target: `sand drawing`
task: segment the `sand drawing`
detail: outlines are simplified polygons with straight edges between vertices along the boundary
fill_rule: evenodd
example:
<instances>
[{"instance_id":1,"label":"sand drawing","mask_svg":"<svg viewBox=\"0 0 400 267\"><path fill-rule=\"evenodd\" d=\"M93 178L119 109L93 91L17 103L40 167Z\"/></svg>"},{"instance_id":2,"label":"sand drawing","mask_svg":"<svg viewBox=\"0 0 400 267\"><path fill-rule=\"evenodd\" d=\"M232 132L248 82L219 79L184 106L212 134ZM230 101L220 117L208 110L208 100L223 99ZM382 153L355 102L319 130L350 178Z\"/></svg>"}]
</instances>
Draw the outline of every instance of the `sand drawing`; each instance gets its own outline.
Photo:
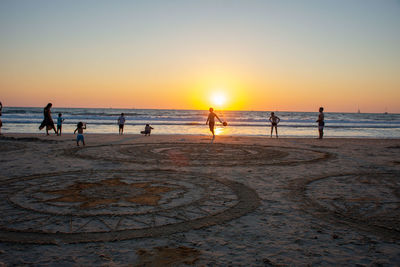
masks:
<instances>
[{"instance_id":1,"label":"sand drawing","mask_svg":"<svg viewBox=\"0 0 400 267\"><path fill-rule=\"evenodd\" d=\"M81 171L53 173L14 178L1 185L10 190L0 192L1 198L0 211L10 215L0 218L0 240L31 243L56 243L58 239L66 243L122 240L143 237L152 237L196 229L225 222L249 213L260 205L257 194L251 189L242 184L227 180L214 179L199 174L168 171L109 170L105 171Z\"/></svg>"},{"instance_id":2,"label":"sand drawing","mask_svg":"<svg viewBox=\"0 0 400 267\"><path fill-rule=\"evenodd\" d=\"M334 154L306 148L271 146L249 145L221 144L186 143L164 143L160 144L145 144L111 145L103 145L87 147L83 149L72 148L65 151L65 155L87 159L124 162L154 164L164 164L167 166L175 165L180 166L193 166L216 165L221 166L252 165L293 165L313 163L330 159L334 157Z\"/></svg>"}]
</instances>

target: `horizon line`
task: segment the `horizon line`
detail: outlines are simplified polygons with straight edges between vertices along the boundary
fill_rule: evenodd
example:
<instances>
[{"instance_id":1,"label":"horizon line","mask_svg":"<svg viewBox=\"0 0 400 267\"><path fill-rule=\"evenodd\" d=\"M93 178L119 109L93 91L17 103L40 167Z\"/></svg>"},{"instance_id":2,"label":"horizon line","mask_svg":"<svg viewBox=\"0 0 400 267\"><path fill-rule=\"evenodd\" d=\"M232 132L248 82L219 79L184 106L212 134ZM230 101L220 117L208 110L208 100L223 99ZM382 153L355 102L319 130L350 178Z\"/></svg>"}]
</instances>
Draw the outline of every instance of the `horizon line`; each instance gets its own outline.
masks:
<instances>
[{"instance_id":1,"label":"horizon line","mask_svg":"<svg viewBox=\"0 0 400 267\"><path fill-rule=\"evenodd\" d=\"M133 107L129 108L101 107L54 107L53 105L53 109L61 108L62 109L113 109L142 110L172 110L195 111L208 111L208 109L203 109L171 108L137 108ZM217 111L233 111L256 112L293 112L314 113L318 113L318 111L310 111L288 110L243 110L225 109L221 109L213 108ZM347 111L324 111L324 113L338 113L373 114L400 114L400 113L384 111L385 112L363 112L359 113L358 111L351 112ZM3 104L3 109L8 107L15 108L44 108L41 106L4 106Z\"/></svg>"}]
</instances>

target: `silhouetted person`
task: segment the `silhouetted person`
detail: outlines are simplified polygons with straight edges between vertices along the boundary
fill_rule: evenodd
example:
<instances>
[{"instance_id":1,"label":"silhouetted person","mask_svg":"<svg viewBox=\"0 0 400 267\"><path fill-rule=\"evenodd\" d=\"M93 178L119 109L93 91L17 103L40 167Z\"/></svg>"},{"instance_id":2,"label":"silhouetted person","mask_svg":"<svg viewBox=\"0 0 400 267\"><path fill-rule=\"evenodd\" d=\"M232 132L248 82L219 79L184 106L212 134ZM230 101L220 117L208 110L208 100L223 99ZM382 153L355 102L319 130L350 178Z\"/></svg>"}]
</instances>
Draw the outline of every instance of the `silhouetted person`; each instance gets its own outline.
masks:
<instances>
[{"instance_id":1,"label":"silhouetted person","mask_svg":"<svg viewBox=\"0 0 400 267\"><path fill-rule=\"evenodd\" d=\"M56 134L58 135L58 134L54 125L54 123L51 116L51 111L52 103L48 103L46 107L44 109L44 119L39 127L39 130L44 129L42 128L46 127L46 134L49 135L48 130L49 130L53 129Z\"/></svg>"},{"instance_id":2,"label":"silhouetted person","mask_svg":"<svg viewBox=\"0 0 400 267\"><path fill-rule=\"evenodd\" d=\"M125 121L124 113L121 113L120 117L118 119L119 131L119 135L122 135L123 133Z\"/></svg>"},{"instance_id":3,"label":"silhouetted person","mask_svg":"<svg viewBox=\"0 0 400 267\"><path fill-rule=\"evenodd\" d=\"M76 138L77 146L79 146L79 141L82 141L84 147L85 145L84 137L83 134L83 130L86 129L86 124L84 124L81 122L80 121L77 125L77 127L74 132L74 135L77 131L78 132L77 139Z\"/></svg>"},{"instance_id":4,"label":"silhouetted person","mask_svg":"<svg viewBox=\"0 0 400 267\"><path fill-rule=\"evenodd\" d=\"M210 131L213 135L213 140L215 137L214 129L215 123L215 118L216 118L222 123L223 123L220 119L214 112L213 108L211 106L209 109L209 114L206 122L206 126L208 123Z\"/></svg>"},{"instance_id":5,"label":"silhouetted person","mask_svg":"<svg viewBox=\"0 0 400 267\"><path fill-rule=\"evenodd\" d=\"M152 128L153 129L155 129L148 124L146 124L145 129L142 133L146 135L144 136L150 136Z\"/></svg>"},{"instance_id":6,"label":"silhouetted person","mask_svg":"<svg viewBox=\"0 0 400 267\"><path fill-rule=\"evenodd\" d=\"M323 130L324 128L325 123L324 122L324 115L323 111L324 109L325 108L321 107L319 109L319 114L318 118L316 122L318 122L319 138L320 139L322 139L324 134Z\"/></svg>"},{"instance_id":7,"label":"silhouetted person","mask_svg":"<svg viewBox=\"0 0 400 267\"><path fill-rule=\"evenodd\" d=\"M0 101L0 118L2 116L2 109L3 107L1 102ZM0 119L0 136L1 134L2 121L1 118Z\"/></svg>"},{"instance_id":8,"label":"silhouetted person","mask_svg":"<svg viewBox=\"0 0 400 267\"><path fill-rule=\"evenodd\" d=\"M61 135L62 131L62 124L64 120L62 117L62 114L60 113L58 114L57 123L57 134L60 135Z\"/></svg>"},{"instance_id":9,"label":"silhouetted person","mask_svg":"<svg viewBox=\"0 0 400 267\"><path fill-rule=\"evenodd\" d=\"M275 126L276 137L278 138L278 135L277 126L280 121L280 118L276 116L274 112L271 112L271 116L270 116L269 120L271 123L271 137L272 139L273 130Z\"/></svg>"}]
</instances>

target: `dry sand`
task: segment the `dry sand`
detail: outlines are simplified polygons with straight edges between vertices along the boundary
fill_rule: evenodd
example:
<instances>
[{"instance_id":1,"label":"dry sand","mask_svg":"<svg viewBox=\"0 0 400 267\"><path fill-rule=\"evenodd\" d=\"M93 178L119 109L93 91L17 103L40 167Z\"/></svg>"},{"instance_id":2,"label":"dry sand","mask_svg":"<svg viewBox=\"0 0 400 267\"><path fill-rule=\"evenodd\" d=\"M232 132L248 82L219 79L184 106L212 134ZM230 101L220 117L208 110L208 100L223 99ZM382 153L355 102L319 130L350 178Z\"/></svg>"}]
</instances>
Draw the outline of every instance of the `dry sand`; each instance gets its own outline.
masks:
<instances>
[{"instance_id":1,"label":"dry sand","mask_svg":"<svg viewBox=\"0 0 400 267\"><path fill-rule=\"evenodd\" d=\"M75 136L66 134L60 137L26 134L8 134L0 137L0 265L32 265L199 266L299 266L307 265L400 266L400 140L348 139L278 139L266 137L217 137L212 145L208 136L175 136L103 135L85 134L86 147L76 147Z\"/></svg>"}]
</instances>

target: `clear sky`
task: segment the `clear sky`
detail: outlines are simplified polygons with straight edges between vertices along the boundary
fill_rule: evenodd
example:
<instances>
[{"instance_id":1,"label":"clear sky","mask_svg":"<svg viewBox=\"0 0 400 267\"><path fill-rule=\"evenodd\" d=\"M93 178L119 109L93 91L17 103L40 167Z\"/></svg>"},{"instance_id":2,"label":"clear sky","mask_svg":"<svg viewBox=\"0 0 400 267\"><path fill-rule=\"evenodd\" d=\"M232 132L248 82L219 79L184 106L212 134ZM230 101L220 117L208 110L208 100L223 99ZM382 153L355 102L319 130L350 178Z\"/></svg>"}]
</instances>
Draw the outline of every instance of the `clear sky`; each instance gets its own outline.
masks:
<instances>
[{"instance_id":1,"label":"clear sky","mask_svg":"<svg viewBox=\"0 0 400 267\"><path fill-rule=\"evenodd\" d=\"M189 0L175 1L118 1L0 0L0 100L6 106L42 106L52 101L55 107L168 108L183 109L205 109L211 106L227 109L264 110L317 111L319 106L324 106L327 111L357 112L358 106L362 112L400 112L400 1L390 0L318 0L312 1L290 0L194 1Z\"/></svg>"}]
</instances>

